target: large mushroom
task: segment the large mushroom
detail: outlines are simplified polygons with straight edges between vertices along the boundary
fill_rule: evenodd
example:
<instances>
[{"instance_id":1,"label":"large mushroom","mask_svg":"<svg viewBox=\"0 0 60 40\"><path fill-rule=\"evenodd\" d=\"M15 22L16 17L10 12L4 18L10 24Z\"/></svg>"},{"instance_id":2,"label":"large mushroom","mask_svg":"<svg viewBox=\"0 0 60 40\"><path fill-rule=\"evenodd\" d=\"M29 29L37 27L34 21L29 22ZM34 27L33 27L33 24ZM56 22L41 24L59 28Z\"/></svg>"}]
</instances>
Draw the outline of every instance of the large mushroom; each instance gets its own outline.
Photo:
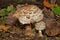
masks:
<instances>
[{"instance_id":1,"label":"large mushroom","mask_svg":"<svg viewBox=\"0 0 60 40\"><path fill-rule=\"evenodd\" d=\"M19 22L23 24L23 25L25 24L29 24L33 23L31 24L35 23L35 27L37 31L38 29L40 34L41 30L45 29L45 25L44 21L40 21L43 20L43 16L44 16L41 9L35 5L25 5L23 6L18 9L17 10L13 16L19 20ZM27 26L27 28L28 28L28 27Z\"/></svg>"}]
</instances>

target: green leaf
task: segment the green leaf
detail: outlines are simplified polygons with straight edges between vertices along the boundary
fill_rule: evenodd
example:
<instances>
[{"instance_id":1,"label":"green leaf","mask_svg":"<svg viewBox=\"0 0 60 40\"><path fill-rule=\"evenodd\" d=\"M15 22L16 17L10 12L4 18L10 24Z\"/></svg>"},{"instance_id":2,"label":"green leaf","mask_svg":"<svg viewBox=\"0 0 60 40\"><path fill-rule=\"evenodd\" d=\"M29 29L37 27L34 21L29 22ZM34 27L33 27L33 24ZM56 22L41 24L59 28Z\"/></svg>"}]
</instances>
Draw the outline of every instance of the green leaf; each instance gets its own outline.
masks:
<instances>
[{"instance_id":1,"label":"green leaf","mask_svg":"<svg viewBox=\"0 0 60 40\"><path fill-rule=\"evenodd\" d=\"M2 12L0 12L0 16L4 16L4 13Z\"/></svg>"},{"instance_id":2,"label":"green leaf","mask_svg":"<svg viewBox=\"0 0 60 40\"><path fill-rule=\"evenodd\" d=\"M5 19L9 16L5 16L3 18Z\"/></svg>"},{"instance_id":3,"label":"green leaf","mask_svg":"<svg viewBox=\"0 0 60 40\"><path fill-rule=\"evenodd\" d=\"M53 8L52 10L55 14L60 16L60 7L55 7L57 8Z\"/></svg>"},{"instance_id":4,"label":"green leaf","mask_svg":"<svg viewBox=\"0 0 60 40\"><path fill-rule=\"evenodd\" d=\"M10 6L8 6L6 10L8 12L10 12L12 10Z\"/></svg>"}]
</instances>

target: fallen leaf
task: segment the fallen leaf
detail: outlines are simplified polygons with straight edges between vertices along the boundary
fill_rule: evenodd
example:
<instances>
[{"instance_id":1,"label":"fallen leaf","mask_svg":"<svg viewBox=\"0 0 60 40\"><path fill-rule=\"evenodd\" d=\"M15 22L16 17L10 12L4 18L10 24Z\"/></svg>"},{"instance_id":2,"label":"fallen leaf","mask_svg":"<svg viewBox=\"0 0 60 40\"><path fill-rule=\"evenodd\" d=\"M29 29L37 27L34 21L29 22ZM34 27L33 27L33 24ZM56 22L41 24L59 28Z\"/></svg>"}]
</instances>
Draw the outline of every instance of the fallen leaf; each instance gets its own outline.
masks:
<instances>
[{"instance_id":1,"label":"fallen leaf","mask_svg":"<svg viewBox=\"0 0 60 40\"><path fill-rule=\"evenodd\" d=\"M2 30L7 31L10 27L4 25L0 25L0 30Z\"/></svg>"},{"instance_id":2,"label":"fallen leaf","mask_svg":"<svg viewBox=\"0 0 60 40\"><path fill-rule=\"evenodd\" d=\"M51 4L45 0L44 1L43 3L45 7L50 8L55 7L53 6L55 5Z\"/></svg>"}]
</instances>

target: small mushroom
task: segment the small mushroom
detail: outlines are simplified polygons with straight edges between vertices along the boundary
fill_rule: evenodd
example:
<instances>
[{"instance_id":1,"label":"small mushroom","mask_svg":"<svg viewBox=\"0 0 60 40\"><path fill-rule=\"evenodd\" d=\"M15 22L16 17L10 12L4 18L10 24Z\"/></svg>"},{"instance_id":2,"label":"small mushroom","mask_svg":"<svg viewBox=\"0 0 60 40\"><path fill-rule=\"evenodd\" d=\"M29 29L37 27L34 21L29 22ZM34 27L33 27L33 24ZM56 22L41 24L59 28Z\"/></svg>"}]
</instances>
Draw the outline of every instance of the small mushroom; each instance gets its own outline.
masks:
<instances>
[{"instance_id":1,"label":"small mushroom","mask_svg":"<svg viewBox=\"0 0 60 40\"><path fill-rule=\"evenodd\" d=\"M45 27L46 27L44 22L42 21L41 21L35 24L36 31L37 29L39 32L39 36L43 37L42 32L43 29L44 31Z\"/></svg>"}]
</instances>

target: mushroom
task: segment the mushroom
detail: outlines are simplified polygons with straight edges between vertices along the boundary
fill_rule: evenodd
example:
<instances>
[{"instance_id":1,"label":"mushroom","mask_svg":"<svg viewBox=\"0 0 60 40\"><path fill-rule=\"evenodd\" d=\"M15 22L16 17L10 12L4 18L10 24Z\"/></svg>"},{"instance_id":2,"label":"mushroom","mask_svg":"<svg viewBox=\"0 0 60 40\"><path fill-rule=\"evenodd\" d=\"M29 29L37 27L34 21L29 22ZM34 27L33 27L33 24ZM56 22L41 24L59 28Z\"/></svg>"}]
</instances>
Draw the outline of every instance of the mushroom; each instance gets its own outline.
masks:
<instances>
[{"instance_id":1,"label":"mushroom","mask_svg":"<svg viewBox=\"0 0 60 40\"><path fill-rule=\"evenodd\" d=\"M26 29L24 33L26 34L24 35L34 36L35 36L35 35L32 30L31 28L31 24L27 25L26 24Z\"/></svg>"},{"instance_id":2,"label":"mushroom","mask_svg":"<svg viewBox=\"0 0 60 40\"><path fill-rule=\"evenodd\" d=\"M35 24L35 26L36 30L40 30L37 32L39 32L39 36L42 36L43 38L42 31L44 28L45 30L45 22L43 21L41 21Z\"/></svg>"},{"instance_id":3,"label":"mushroom","mask_svg":"<svg viewBox=\"0 0 60 40\"><path fill-rule=\"evenodd\" d=\"M36 29L40 31L39 32L45 28L45 23L42 21L40 20L43 20L43 16L44 16L41 9L35 5L25 5L23 6L18 9L17 10L13 16L19 20L19 22L23 24L23 25L26 24L36 23L38 23L34 25L36 25ZM37 26L38 24L39 26ZM39 29L37 28L39 27ZM40 23L40 21L41 21L41 22Z\"/></svg>"}]
</instances>

